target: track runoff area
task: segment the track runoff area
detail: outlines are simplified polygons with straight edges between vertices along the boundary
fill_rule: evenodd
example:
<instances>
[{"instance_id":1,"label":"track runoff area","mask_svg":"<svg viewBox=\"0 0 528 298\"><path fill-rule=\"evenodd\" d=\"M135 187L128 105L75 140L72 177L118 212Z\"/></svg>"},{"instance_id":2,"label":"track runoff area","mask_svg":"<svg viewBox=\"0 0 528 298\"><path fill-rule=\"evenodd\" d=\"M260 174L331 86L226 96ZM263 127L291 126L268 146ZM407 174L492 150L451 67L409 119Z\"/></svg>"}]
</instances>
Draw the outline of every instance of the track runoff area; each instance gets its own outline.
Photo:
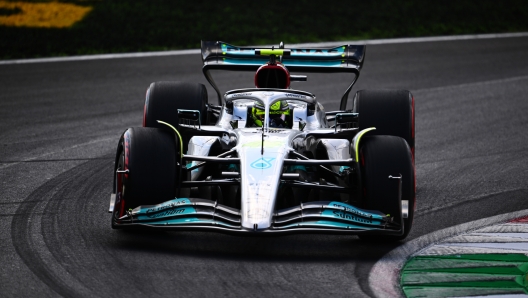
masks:
<instances>
[{"instance_id":1,"label":"track runoff area","mask_svg":"<svg viewBox=\"0 0 528 298\"><path fill-rule=\"evenodd\" d=\"M407 242L388 253L373 266L369 274L369 282L376 297L396 297L400 296L415 297L528 297L528 209L477 220L430 233Z\"/></svg>"},{"instance_id":2,"label":"track runoff area","mask_svg":"<svg viewBox=\"0 0 528 298\"><path fill-rule=\"evenodd\" d=\"M492 297L528 297L528 209L516 212L484 219L442 230L420 237L404 244L383 257L370 271L369 281L376 296L439 297L465 297L469 296ZM528 32L510 33L404 38L364 40L293 44L289 47L326 47L341 43L375 45L465 40L510 38L515 37L528 37ZM0 65L113 59L189 55L200 54L200 49L183 50L75 56L11 60L0 60Z\"/></svg>"}]
</instances>

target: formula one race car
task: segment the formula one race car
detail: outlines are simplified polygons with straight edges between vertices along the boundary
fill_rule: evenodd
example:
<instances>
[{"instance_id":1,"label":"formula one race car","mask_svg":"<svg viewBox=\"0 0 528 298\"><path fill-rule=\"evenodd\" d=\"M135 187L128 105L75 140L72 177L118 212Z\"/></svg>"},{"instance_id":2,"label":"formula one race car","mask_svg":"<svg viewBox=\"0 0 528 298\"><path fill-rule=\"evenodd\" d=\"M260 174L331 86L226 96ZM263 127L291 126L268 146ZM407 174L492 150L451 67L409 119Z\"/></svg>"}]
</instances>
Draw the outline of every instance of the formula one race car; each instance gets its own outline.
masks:
<instances>
[{"instance_id":1,"label":"formula one race car","mask_svg":"<svg viewBox=\"0 0 528 298\"><path fill-rule=\"evenodd\" d=\"M197 83L177 82L154 82L147 90L142 127L129 128L121 136L116 153L114 183L110 206L113 228L150 228L180 230L199 230L254 235L269 235L293 233L327 233L359 235L362 239L397 240L405 238L411 229L415 206L414 134L414 98L408 90L361 90L355 94L352 109L347 111L347 97L360 73L367 48L363 45L346 45L328 49L286 49L281 41L279 47L263 48L238 47L219 41L202 41L201 48L204 75L218 94L218 105L210 104L205 86ZM290 81L307 81L306 75L293 75L289 72L353 73L355 77L341 99L339 111L326 112L313 93L290 89ZM255 71L255 88L231 90L222 96L211 75L210 70L230 70Z\"/></svg>"}]
</instances>

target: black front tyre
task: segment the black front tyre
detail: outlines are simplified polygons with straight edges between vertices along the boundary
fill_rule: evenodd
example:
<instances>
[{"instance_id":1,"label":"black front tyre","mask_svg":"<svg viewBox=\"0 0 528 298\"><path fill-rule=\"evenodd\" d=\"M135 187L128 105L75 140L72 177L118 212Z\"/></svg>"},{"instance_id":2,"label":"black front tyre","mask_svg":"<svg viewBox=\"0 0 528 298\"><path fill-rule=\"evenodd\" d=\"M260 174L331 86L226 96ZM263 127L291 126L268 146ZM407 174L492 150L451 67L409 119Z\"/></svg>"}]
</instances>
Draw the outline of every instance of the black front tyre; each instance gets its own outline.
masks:
<instances>
[{"instance_id":1,"label":"black front tyre","mask_svg":"<svg viewBox=\"0 0 528 298\"><path fill-rule=\"evenodd\" d=\"M179 149L177 140L171 131L154 128L134 127L126 130L120 140L116 157L116 171L115 175L116 191L116 203L114 209L112 222L114 227L114 220L124 215L127 210L143 205L151 205L174 199L179 172L177 166Z\"/></svg>"},{"instance_id":2,"label":"black front tyre","mask_svg":"<svg viewBox=\"0 0 528 298\"><path fill-rule=\"evenodd\" d=\"M414 215L415 195L415 174L410 147L403 138L394 136L366 136L362 141L362 145L360 149L360 166L363 184L364 208L372 210L377 210L394 217L395 222L401 223L401 210L395 180L389 179L389 176L397 176L401 174L402 178L402 200L408 200L409 204L408 218L404 218L404 232L402 236L378 236L364 235L359 237L366 240L374 240L395 241L404 239L411 230Z\"/></svg>"}]
</instances>

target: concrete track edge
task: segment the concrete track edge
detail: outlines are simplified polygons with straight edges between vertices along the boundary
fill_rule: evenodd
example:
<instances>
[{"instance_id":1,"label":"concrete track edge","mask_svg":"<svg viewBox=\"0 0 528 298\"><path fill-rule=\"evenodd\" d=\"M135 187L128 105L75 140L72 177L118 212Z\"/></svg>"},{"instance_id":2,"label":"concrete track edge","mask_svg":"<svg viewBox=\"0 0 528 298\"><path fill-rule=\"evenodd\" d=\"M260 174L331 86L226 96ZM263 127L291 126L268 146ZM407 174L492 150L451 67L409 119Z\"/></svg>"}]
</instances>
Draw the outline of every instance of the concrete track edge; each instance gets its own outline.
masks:
<instances>
[{"instance_id":1,"label":"concrete track edge","mask_svg":"<svg viewBox=\"0 0 528 298\"><path fill-rule=\"evenodd\" d=\"M428 234L409 241L389 252L374 265L369 273L368 282L373 294L377 297L405 297L400 285L400 271L406 262L413 255L430 246L438 243L448 238L475 230L481 228L528 215L528 209L499 215L470 222L451 227Z\"/></svg>"},{"instance_id":2,"label":"concrete track edge","mask_svg":"<svg viewBox=\"0 0 528 298\"><path fill-rule=\"evenodd\" d=\"M502 38L524 37L528 37L528 32L518 32L516 33L473 34L464 35L444 36L421 37L405 38L377 39L367 40L338 41L311 43L288 44L288 47L296 48L309 47L327 47L334 46L338 44L357 44L374 45L389 44L410 43L425 42L448 41L465 40ZM190 55L200 54L200 49L190 49L186 50L161 51L151 52L126 53L114 54L86 55L77 56L59 57L24 59L0 60L0 65L16 64L39 63L78 61L129 58L154 57L165 56Z\"/></svg>"}]
</instances>

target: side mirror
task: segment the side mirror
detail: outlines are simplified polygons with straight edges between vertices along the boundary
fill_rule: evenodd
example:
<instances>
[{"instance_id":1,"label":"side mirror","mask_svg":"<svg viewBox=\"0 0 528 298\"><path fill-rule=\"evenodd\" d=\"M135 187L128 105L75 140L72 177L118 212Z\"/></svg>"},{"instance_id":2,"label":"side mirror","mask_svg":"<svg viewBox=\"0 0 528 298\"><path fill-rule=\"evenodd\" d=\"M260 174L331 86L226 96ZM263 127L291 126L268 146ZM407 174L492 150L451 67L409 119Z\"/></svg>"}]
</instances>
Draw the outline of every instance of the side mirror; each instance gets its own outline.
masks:
<instances>
[{"instance_id":1,"label":"side mirror","mask_svg":"<svg viewBox=\"0 0 528 298\"><path fill-rule=\"evenodd\" d=\"M336 124L341 124L354 122L357 123L359 118L359 113L340 113L336 114Z\"/></svg>"},{"instance_id":2,"label":"side mirror","mask_svg":"<svg viewBox=\"0 0 528 298\"><path fill-rule=\"evenodd\" d=\"M359 113L337 113L335 117L335 129L337 133L337 126L345 124L352 123L351 128L353 128L358 127L359 119Z\"/></svg>"},{"instance_id":3,"label":"side mirror","mask_svg":"<svg viewBox=\"0 0 528 298\"><path fill-rule=\"evenodd\" d=\"M198 121L199 127L201 130L201 122L200 111L196 110L190 110L178 109L177 112L178 117L178 121L182 120L182 119L194 121Z\"/></svg>"}]
</instances>

